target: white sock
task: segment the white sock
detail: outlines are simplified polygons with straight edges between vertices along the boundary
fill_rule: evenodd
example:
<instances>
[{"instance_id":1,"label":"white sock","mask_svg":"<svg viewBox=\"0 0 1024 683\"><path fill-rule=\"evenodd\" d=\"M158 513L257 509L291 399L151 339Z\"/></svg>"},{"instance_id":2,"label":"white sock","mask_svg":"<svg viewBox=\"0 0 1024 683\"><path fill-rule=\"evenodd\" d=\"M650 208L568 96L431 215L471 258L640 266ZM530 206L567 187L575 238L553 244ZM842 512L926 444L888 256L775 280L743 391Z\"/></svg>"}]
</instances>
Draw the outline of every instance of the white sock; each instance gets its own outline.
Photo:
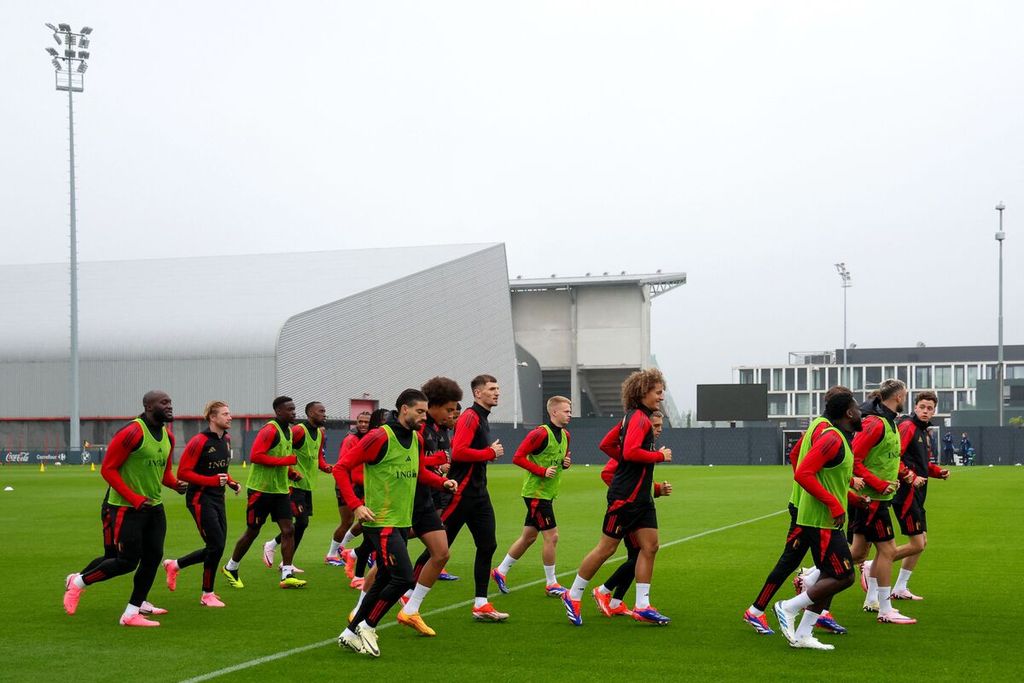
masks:
<instances>
[{"instance_id":1,"label":"white sock","mask_svg":"<svg viewBox=\"0 0 1024 683\"><path fill-rule=\"evenodd\" d=\"M819 580L821 572L817 567L809 570L803 574L803 585L805 591L810 589Z\"/></svg>"},{"instance_id":2,"label":"white sock","mask_svg":"<svg viewBox=\"0 0 1024 683\"><path fill-rule=\"evenodd\" d=\"M796 631L796 637L798 640L812 635L814 626L820 615L811 611L810 609L805 609L802 617Z\"/></svg>"},{"instance_id":3,"label":"white sock","mask_svg":"<svg viewBox=\"0 0 1024 683\"><path fill-rule=\"evenodd\" d=\"M474 608L481 608L488 603L488 599L485 597L475 597L474 602Z\"/></svg>"},{"instance_id":4,"label":"white sock","mask_svg":"<svg viewBox=\"0 0 1024 683\"><path fill-rule=\"evenodd\" d=\"M358 611L362 604L365 597L366 597L367 593L366 591L360 591L359 597L354 610Z\"/></svg>"},{"instance_id":5,"label":"white sock","mask_svg":"<svg viewBox=\"0 0 1024 683\"><path fill-rule=\"evenodd\" d=\"M232 559L230 559L224 567L229 571L235 571L240 567L239 563Z\"/></svg>"},{"instance_id":6,"label":"white sock","mask_svg":"<svg viewBox=\"0 0 1024 683\"><path fill-rule=\"evenodd\" d=\"M796 596L780 603L785 612L795 613L808 607L813 603L813 601L806 591Z\"/></svg>"},{"instance_id":7,"label":"white sock","mask_svg":"<svg viewBox=\"0 0 1024 683\"><path fill-rule=\"evenodd\" d=\"M576 601L581 601L588 584L588 580L584 579L577 574L570 589L570 599Z\"/></svg>"},{"instance_id":8,"label":"white sock","mask_svg":"<svg viewBox=\"0 0 1024 683\"><path fill-rule=\"evenodd\" d=\"M878 588L877 579L871 576L869 576L867 580L868 586L866 594L865 603L871 602L873 596L877 595Z\"/></svg>"},{"instance_id":9,"label":"white sock","mask_svg":"<svg viewBox=\"0 0 1024 683\"><path fill-rule=\"evenodd\" d=\"M375 632L375 627L373 627L369 626L367 622L364 620L359 623L358 626L359 629L365 629L371 632Z\"/></svg>"},{"instance_id":10,"label":"white sock","mask_svg":"<svg viewBox=\"0 0 1024 683\"><path fill-rule=\"evenodd\" d=\"M203 591L202 594L204 597L207 596L214 595L214 592L210 591L211 592Z\"/></svg>"},{"instance_id":11,"label":"white sock","mask_svg":"<svg viewBox=\"0 0 1024 683\"><path fill-rule=\"evenodd\" d=\"M418 613L420 609L423 600L432 588L417 583L414 589L411 593L408 603L400 610L408 615Z\"/></svg>"},{"instance_id":12,"label":"white sock","mask_svg":"<svg viewBox=\"0 0 1024 683\"><path fill-rule=\"evenodd\" d=\"M609 595L613 592L607 588L604 584L601 584L597 589L598 592L603 595Z\"/></svg>"},{"instance_id":13,"label":"white sock","mask_svg":"<svg viewBox=\"0 0 1024 683\"><path fill-rule=\"evenodd\" d=\"M272 539L263 545L268 546L272 546L275 551L280 545L276 540L277 539Z\"/></svg>"},{"instance_id":14,"label":"white sock","mask_svg":"<svg viewBox=\"0 0 1024 683\"><path fill-rule=\"evenodd\" d=\"M343 636L347 638L351 638L356 637L356 633L352 632L347 626L342 633L342 637Z\"/></svg>"},{"instance_id":15,"label":"white sock","mask_svg":"<svg viewBox=\"0 0 1024 683\"><path fill-rule=\"evenodd\" d=\"M332 539L329 550L327 554L328 557L334 557L338 555L341 543Z\"/></svg>"},{"instance_id":16,"label":"white sock","mask_svg":"<svg viewBox=\"0 0 1024 683\"><path fill-rule=\"evenodd\" d=\"M548 585L556 584L557 582L556 570L555 565L543 565Z\"/></svg>"},{"instance_id":17,"label":"white sock","mask_svg":"<svg viewBox=\"0 0 1024 683\"><path fill-rule=\"evenodd\" d=\"M747 611L751 614L758 617L763 615L765 613L752 604Z\"/></svg>"},{"instance_id":18,"label":"white sock","mask_svg":"<svg viewBox=\"0 0 1024 683\"><path fill-rule=\"evenodd\" d=\"M610 601L610 607L614 609L614 608L618 608L622 603L622 601L618 599L614 598L613 597Z\"/></svg>"},{"instance_id":19,"label":"white sock","mask_svg":"<svg viewBox=\"0 0 1024 683\"><path fill-rule=\"evenodd\" d=\"M129 603L126 608L124 612L124 616L128 616L129 617L139 613L141 607L133 605Z\"/></svg>"},{"instance_id":20,"label":"white sock","mask_svg":"<svg viewBox=\"0 0 1024 683\"><path fill-rule=\"evenodd\" d=\"M891 587L885 587L879 586L877 589L877 597L879 604L879 613L883 614L892 611L891 598L890 600L891 591Z\"/></svg>"},{"instance_id":21,"label":"white sock","mask_svg":"<svg viewBox=\"0 0 1024 683\"><path fill-rule=\"evenodd\" d=\"M345 535L340 545L343 547L347 546L355 537L349 530Z\"/></svg>"},{"instance_id":22,"label":"white sock","mask_svg":"<svg viewBox=\"0 0 1024 683\"><path fill-rule=\"evenodd\" d=\"M498 572L504 575L508 573L513 565L516 563L517 559L510 556L511 555L506 554L504 558L500 564L498 568Z\"/></svg>"},{"instance_id":23,"label":"white sock","mask_svg":"<svg viewBox=\"0 0 1024 683\"><path fill-rule=\"evenodd\" d=\"M912 570L901 569L893 590L896 592L907 590L907 586L912 574Z\"/></svg>"},{"instance_id":24,"label":"white sock","mask_svg":"<svg viewBox=\"0 0 1024 683\"><path fill-rule=\"evenodd\" d=\"M281 565L280 569L281 573L281 579L283 580L290 575L294 573L294 565Z\"/></svg>"},{"instance_id":25,"label":"white sock","mask_svg":"<svg viewBox=\"0 0 1024 683\"><path fill-rule=\"evenodd\" d=\"M642 583L638 582L635 584L636 592L636 598L635 609L640 610L650 608L650 583Z\"/></svg>"},{"instance_id":26,"label":"white sock","mask_svg":"<svg viewBox=\"0 0 1024 683\"><path fill-rule=\"evenodd\" d=\"M73 585L80 589L86 588L86 585L81 575L82 574L77 574L72 581Z\"/></svg>"}]
</instances>

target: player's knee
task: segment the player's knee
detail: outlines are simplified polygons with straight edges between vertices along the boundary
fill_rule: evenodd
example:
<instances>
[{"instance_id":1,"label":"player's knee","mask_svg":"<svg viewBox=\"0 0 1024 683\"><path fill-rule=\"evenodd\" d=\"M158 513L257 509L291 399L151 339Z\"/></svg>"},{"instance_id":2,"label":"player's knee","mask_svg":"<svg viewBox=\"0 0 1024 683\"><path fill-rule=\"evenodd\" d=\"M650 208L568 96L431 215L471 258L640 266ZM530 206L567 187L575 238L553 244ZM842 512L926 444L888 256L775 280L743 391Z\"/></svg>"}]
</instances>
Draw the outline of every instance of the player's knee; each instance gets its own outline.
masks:
<instances>
[{"instance_id":1,"label":"player's knee","mask_svg":"<svg viewBox=\"0 0 1024 683\"><path fill-rule=\"evenodd\" d=\"M545 544L552 546L557 545L559 538L558 532L553 530L549 532L544 536L544 540Z\"/></svg>"},{"instance_id":2,"label":"player's knee","mask_svg":"<svg viewBox=\"0 0 1024 683\"><path fill-rule=\"evenodd\" d=\"M435 553L431 553L431 558L435 560L439 564L443 566L450 560L450 551L446 546L443 550L439 550Z\"/></svg>"},{"instance_id":3,"label":"player's knee","mask_svg":"<svg viewBox=\"0 0 1024 683\"><path fill-rule=\"evenodd\" d=\"M836 579L836 580L840 585L840 590L844 590L851 587L855 580L855 575L851 572L843 576Z\"/></svg>"}]
</instances>

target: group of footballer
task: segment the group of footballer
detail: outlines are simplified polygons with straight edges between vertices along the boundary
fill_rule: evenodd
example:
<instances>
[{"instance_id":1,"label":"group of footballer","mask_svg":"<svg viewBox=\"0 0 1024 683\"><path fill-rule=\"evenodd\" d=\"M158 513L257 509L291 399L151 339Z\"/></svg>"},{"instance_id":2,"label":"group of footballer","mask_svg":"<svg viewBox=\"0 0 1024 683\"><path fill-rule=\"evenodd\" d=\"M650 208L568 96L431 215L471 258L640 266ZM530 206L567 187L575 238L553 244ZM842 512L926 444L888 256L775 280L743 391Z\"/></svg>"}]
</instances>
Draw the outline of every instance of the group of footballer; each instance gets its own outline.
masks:
<instances>
[{"instance_id":1,"label":"group of footballer","mask_svg":"<svg viewBox=\"0 0 1024 683\"><path fill-rule=\"evenodd\" d=\"M792 647L831 651L835 647L814 637L814 628L837 634L847 633L830 612L833 596L854 584L856 567L860 568L861 586L865 593L864 612L876 613L878 624L914 625L916 620L893 607L893 601L914 601L924 599L909 590L908 582L927 541L925 502L929 478L948 479L949 471L936 465L929 427L938 400L934 391L917 391L911 415L902 416L909 393L901 380L887 379L859 406L849 388L835 385L824 394L824 415L813 420L789 455L795 476L788 508L791 518L784 549L756 598L742 617L759 634L774 635L765 613L773 596L795 571L796 596L772 605L781 632ZM907 543L896 546L892 518L894 514ZM799 569L809 549L815 567ZM898 579L892 584L893 564L902 561ZM876 549L874 560L866 560L872 545Z\"/></svg>"},{"instance_id":2,"label":"group of footballer","mask_svg":"<svg viewBox=\"0 0 1024 683\"><path fill-rule=\"evenodd\" d=\"M591 593L602 615L664 626L671 621L650 603L651 578L659 542L654 497L672 494L670 482L654 482L654 464L672 461L671 449L657 446L665 381L657 368L633 372L621 386L624 415L599 443L609 459L600 476L608 486L606 511L597 545L584 557L569 588L559 585L555 568L558 533L553 504L558 495L561 473L571 465L569 425L571 400L558 395L547 400L548 421L527 433L511 461L526 471L521 493L527 510L521 533L495 568L496 522L487 482L487 464L505 455L501 442L491 439L488 417L501 396L497 378L483 373L471 380L472 405L461 411L462 390L454 380L440 376L400 394L393 409L360 414L333 467L324 459L326 410L320 401L305 405L305 419L295 425L296 403L285 395L273 400L274 417L257 432L249 457L245 530L222 567L226 542L225 488L239 493L242 486L229 475L231 412L226 402L213 400L205 409L206 429L190 439L173 473L172 399L163 391L150 391L143 398L143 414L115 433L100 469L109 486L101 510L105 553L65 580L64 609L74 615L86 586L135 571L133 590L120 622L124 626L159 627L152 616L167 613L146 599L162 563L169 590L176 590L179 571L191 565L203 564L201 605L215 609L226 605L213 589L218 572L236 589L244 588L239 565L269 517L280 533L263 544L263 563L272 568L280 547L280 588L305 587L293 560L313 512L316 470L333 474L341 523L334 533L324 562L343 567L360 595L338 639L339 645L364 655L380 656L376 627L396 603L402 602L396 621L427 637L436 635L419 612L435 581L445 577L451 546L467 526L475 544L473 620L499 622L510 618L487 599L490 583L508 594L510 570L541 536L545 594L559 599L570 623L582 626L581 602L593 577L624 541L628 560ZM917 623L893 607L893 600L921 600L907 586L926 541L925 499L929 477L948 478L948 471L935 465L928 427L937 403L934 392L918 392L912 415L901 418L908 392L903 382L888 379L860 406L848 388L837 385L824 394L824 414L813 421L789 455L795 476L789 506L791 522L783 553L744 618L759 634L773 635L765 614L771 599L811 551L814 567L796 573L797 596L773 604L780 630L793 648L834 649L813 636L814 628L845 634L829 610L834 596L852 585L859 565L866 609L887 625ZM183 493L204 545L175 559L162 558L166 524L161 492L164 487ZM910 542L896 546L891 511ZM413 562L407 544L416 537L425 548ZM635 603L631 610L622 600L635 580ZM903 561L895 586L891 580L895 561ZM354 551L345 547L360 535L363 539ZM876 551L874 561L866 561L872 544Z\"/></svg>"},{"instance_id":3,"label":"group of footballer","mask_svg":"<svg viewBox=\"0 0 1024 683\"><path fill-rule=\"evenodd\" d=\"M83 591L90 585L135 571L133 590L119 623L126 626L153 627L161 624L151 617L167 613L147 600L161 564L170 590L176 590L179 572L190 565L203 564L201 605L217 609L226 605L213 589L219 572L233 588L244 588L239 565L269 517L278 526L279 535L263 544L263 563L272 568L280 547L280 588L301 588L307 585L293 559L313 513L313 492L317 470L334 476L340 521L324 561L343 567L360 595L338 640L340 646L368 656L380 656L376 626L397 602L403 603L396 620L425 636L436 635L420 615L420 607L437 579L457 579L444 571L452 545L462 528L467 526L475 544L473 620L499 622L509 618L487 599L492 580L502 594L510 592L508 574L527 549L541 536L545 594L559 599L570 623L582 626L581 602L591 580L624 539L628 560L591 593L601 613L661 626L671 621L650 603L651 578L659 541L653 497L672 494L670 482L654 482L654 464L672 461L671 449L654 445L663 424L660 408L666 382L658 369L633 372L622 385L624 415L599 444L610 459L600 475L608 487L607 506L598 543L583 560L569 589L558 583L555 566L558 531L553 507L563 471L571 466L569 424L572 408L570 399L558 395L547 400L548 421L527 433L512 460L526 471L521 493L527 510L523 530L498 566L491 566L497 548L495 516L487 485L487 464L505 454L500 440L491 440L488 416L501 397L496 377L482 373L470 382L473 404L461 411L462 390L454 380L440 376L400 394L393 409L358 415L355 430L343 441L335 466L324 459L326 410L320 401L305 405L305 420L295 424L296 405L285 395L273 401L274 417L257 432L249 457L245 531L235 544L228 562L221 566L227 538L225 488L238 494L243 487L229 475L231 412L225 401L212 401L203 412L208 427L188 441L175 473L173 467L172 398L164 391L149 391L143 398L143 413L114 434L100 469L108 487L101 509L105 553L66 578L63 603L67 614L75 614ZM161 493L165 487L184 495L204 546L176 558L163 559L166 521ZM417 537L425 549L414 562L409 555L408 540ZM636 595L632 610L622 601L635 579ZM360 535L363 540L355 550L345 547Z\"/></svg>"}]
</instances>

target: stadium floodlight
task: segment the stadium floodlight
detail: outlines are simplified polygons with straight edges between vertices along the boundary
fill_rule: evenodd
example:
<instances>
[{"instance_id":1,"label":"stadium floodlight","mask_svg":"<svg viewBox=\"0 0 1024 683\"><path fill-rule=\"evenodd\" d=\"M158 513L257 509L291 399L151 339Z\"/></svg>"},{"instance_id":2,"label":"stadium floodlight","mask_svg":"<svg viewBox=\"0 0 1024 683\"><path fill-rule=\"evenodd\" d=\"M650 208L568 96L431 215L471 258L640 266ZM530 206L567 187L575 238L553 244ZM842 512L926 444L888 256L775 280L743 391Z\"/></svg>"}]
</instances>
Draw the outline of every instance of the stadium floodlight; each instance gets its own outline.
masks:
<instances>
[{"instance_id":1,"label":"stadium floodlight","mask_svg":"<svg viewBox=\"0 0 1024 683\"><path fill-rule=\"evenodd\" d=\"M84 91L84 74L88 68L89 39L82 37L91 34L92 28L84 27L80 35L73 33L69 24L61 23L56 27L51 24L45 24L53 32L53 38L58 45L62 45L61 34L66 42L63 58L54 48L46 48L55 69L56 90L68 92L69 171L70 189L70 345L70 410L68 447L72 462L80 462L82 446L80 426L81 421L78 328L78 273L77 240L76 185L73 93ZM80 37L81 50L77 52L72 49ZM72 68L77 59L77 69Z\"/></svg>"},{"instance_id":2,"label":"stadium floodlight","mask_svg":"<svg viewBox=\"0 0 1024 683\"><path fill-rule=\"evenodd\" d=\"M80 33L83 35L90 35L93 31L92 27L86 26L81 29Z\"/></svg>"},{"instance_id":3,"label":"stadium floodlight","mask_svg":"<svg viewBox=\"0 0 1024 683\"><path fill-rule=\"evenodd\" d=\"M841 279L841 286L843 289L844 300L843 304L843 316L844 320L843 325L844 329L843 334L843 354L842 365L845 366L847 362L847 289L852 286L851 279L851 275L844 262L834 264ZM841 380L840 384L847 383Z\"/></svg>"}]
</instances>

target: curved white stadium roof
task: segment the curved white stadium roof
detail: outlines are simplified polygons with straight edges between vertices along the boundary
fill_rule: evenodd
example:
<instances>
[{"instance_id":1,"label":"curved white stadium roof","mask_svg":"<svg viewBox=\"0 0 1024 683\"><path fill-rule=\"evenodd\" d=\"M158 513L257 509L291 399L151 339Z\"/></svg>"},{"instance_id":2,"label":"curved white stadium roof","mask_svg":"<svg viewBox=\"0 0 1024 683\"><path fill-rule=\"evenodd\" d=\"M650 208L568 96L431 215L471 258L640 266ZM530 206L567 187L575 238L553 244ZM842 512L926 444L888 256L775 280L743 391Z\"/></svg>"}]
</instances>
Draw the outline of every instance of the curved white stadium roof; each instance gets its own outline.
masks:
<instances>
[{"instance_id":1,"label":"curved white stadium roof","mask_svg":"<svg viewBox=\"0 0 1024 683\"><path fill-rule=\"evenodd\" d=\"M84 359L137 358L175 358L256 355L273 355L283 324L294 315L496 246L491 243L350 250L93 262L79 263L80 356ZM65 264L0 265L0 359L7 361L64 359L69 354L69 266Z\"/></svg>"}]
</instances>

